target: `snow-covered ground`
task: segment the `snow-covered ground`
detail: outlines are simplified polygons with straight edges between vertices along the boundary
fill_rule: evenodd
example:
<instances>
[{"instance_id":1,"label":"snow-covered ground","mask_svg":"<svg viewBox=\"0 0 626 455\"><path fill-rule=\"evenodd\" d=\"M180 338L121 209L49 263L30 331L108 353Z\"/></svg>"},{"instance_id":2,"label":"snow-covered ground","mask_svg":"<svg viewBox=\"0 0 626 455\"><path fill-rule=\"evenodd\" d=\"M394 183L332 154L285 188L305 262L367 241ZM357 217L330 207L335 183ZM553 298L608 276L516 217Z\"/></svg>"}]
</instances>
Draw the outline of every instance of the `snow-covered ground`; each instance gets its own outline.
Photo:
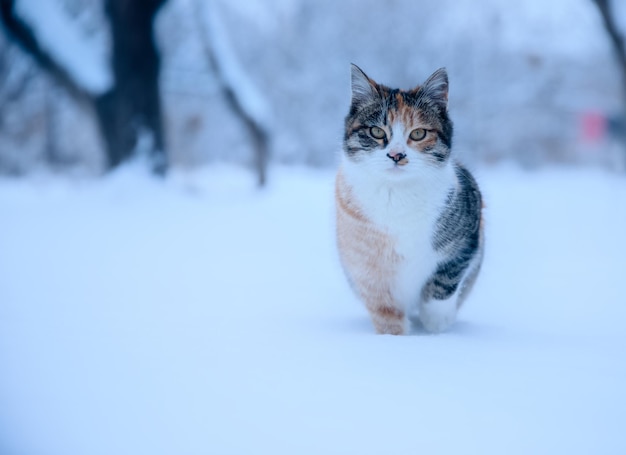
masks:
<instances>
[{"instance_id":1,"label":"snow-covered ground","mask_svg":"<svg viewBox=\"0 0 626 455\"><path fill-rule=\"evenodd\" d=\"M156 182L130 166L100 181L63 181L42 177L25 180L0 180L0 451L1 455L278 454L625 454L626 444L626 178L594 171L554 170L530 174L515 169L477 170L486 197L487 251L482 274L453 331L441 335L375 336L364 310L343 280L333 244L332 173L283 168L273 170L269 189L259 192L253 188L253 177L231 169L215 169Z\"/></svg>"}]
</instances>

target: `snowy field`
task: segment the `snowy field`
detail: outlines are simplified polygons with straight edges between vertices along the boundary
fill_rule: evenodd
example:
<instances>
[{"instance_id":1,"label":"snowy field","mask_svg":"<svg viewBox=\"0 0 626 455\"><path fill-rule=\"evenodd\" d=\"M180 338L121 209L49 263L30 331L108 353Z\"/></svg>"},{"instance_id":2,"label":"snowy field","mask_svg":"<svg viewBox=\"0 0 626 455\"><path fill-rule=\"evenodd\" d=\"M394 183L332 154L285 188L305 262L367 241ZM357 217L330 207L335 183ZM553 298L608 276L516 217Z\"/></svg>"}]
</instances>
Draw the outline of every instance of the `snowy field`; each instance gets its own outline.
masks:
<instances>
[{"instance_id":1,"label":"snowy field","mask_svg":"<svg viewBox=\"0 0 626 455\"><path fill-rule=\"evenodd\" d=\"M61 180L47 177L0 181L0 455L391 454L626 454L626 177L594 171L554 170L530 174L512 168L476 171L486 197L487 251L482 274L454 329L443 335L375 336L365 311L346 285L336 258L333 238L332 173L274 168L268 190L255 191L252 176L232 169L211 169L191 175L176 175L158 183L130 166L100 181Z\"/></svg>"}]
</instances>

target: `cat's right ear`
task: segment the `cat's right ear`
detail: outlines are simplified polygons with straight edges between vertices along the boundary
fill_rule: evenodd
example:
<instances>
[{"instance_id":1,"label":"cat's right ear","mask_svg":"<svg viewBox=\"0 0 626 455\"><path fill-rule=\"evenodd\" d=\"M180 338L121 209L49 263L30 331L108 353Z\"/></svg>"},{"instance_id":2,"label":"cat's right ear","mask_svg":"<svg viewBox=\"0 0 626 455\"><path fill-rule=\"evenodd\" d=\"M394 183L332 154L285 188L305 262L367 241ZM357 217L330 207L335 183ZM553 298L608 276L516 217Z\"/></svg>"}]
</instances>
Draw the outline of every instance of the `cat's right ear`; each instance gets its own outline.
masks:
<instances>
[{"instance_id":1,"label":"cat's right ear","mask_svg":"<svg viewBox=\"0 0 626 455\"><path fill-rule=\"evenodd\" d=\"M367 76L359 67L354 64L351 64L351 77L352 99L352 104L355 105L365 104L379 97L378 91L376 87L376 83Z\"/></svg>"}]
</instances>

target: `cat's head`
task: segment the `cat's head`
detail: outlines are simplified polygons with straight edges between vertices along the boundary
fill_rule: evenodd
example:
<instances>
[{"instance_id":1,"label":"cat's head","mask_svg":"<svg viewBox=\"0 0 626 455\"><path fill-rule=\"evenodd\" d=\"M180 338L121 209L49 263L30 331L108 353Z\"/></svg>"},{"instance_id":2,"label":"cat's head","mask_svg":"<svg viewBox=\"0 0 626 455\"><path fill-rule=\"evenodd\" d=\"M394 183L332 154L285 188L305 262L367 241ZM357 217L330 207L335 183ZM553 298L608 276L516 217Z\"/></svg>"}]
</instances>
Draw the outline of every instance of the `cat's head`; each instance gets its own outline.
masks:
<instances>
[{"instance_id":1,"label":"cat's head","mask_svg":"<svg viewBox=\"0 0 626 455\"><path fill-rule=\"evenodd\" d=\"M449 159L453 127L447 111L448 93L448 78L445 68L437 70L422 84L409 91L393 89L377 83L371 79L356 65L352 65L352 96L350 110L345 121L344 151L349 161L374 173L387 173L398 176L407 176L416 175L426 167L431 168L444 166Z\"/></svg>"}]
</instances>

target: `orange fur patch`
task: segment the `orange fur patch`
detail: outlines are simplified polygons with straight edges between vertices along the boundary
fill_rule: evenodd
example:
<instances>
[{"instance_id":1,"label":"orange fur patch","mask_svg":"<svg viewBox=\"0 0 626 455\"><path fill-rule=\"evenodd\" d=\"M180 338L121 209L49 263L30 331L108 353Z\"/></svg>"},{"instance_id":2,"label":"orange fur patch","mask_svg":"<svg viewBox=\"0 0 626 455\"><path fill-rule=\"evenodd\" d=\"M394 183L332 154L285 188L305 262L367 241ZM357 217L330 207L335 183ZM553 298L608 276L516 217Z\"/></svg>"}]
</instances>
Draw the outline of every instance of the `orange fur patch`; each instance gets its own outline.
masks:
<instances>
[{"instance_id":1,"label":"orange fur patch","mask_svg":"<svg viewBox=\"0 0 626 455\"><path fill-rule=\"evenodd\" d=\"M345 272L354 290L364 303L370 314L371 318L378 333L402 334L405 330L404 311L394 300L391 289L400 258L394 250L391 238L372 224L362 211L354 199L352 192L340 169L337 175L335 192L337 224L337 241L340 258Z\"/></svg>"},{"instance_id":2,"label":"orange fur patch","mask_svg":"<svg viewBox=\"0 0 626 455\"><path fill-rule=\"evenodd\" d=\"M385 319L404 319L404 312L394 307L379 307L374 310L377 315Z\"/></svg>"},{"instance_id":3,"label":"orange fur patch","mask_svg":"<svg viewBox=\"0 0 626 455\"><path fill-rule=\"evenodd\" d=\"M400 92L395 95L398 108L388 111L388 123L392 124L399 120L409 132L416 128L422 128L431 129L434 127L421 115L420 111L406 104ZM437 134L429 131L424 139L417 142L408 140L406 145L421 153L425 148L429 148L435 146L437 142ZM402 165L407 163L398 163Z\"/></svg>"},{"instance_id":4,"label":"orange fur patch","mask_svg":"<svg viewBox=\"0 0 626 455\"><path fill-rule=\"evenodd\" d=\"M409 128L413 127L413 126L417 127L420 122L418 111L414 108L406 104L402 96L401 92L396 93L396 97L397 109L389 111L388 116L389 121L392 125L396 121L400 121Z\"/></svg>"}]
</instances>

